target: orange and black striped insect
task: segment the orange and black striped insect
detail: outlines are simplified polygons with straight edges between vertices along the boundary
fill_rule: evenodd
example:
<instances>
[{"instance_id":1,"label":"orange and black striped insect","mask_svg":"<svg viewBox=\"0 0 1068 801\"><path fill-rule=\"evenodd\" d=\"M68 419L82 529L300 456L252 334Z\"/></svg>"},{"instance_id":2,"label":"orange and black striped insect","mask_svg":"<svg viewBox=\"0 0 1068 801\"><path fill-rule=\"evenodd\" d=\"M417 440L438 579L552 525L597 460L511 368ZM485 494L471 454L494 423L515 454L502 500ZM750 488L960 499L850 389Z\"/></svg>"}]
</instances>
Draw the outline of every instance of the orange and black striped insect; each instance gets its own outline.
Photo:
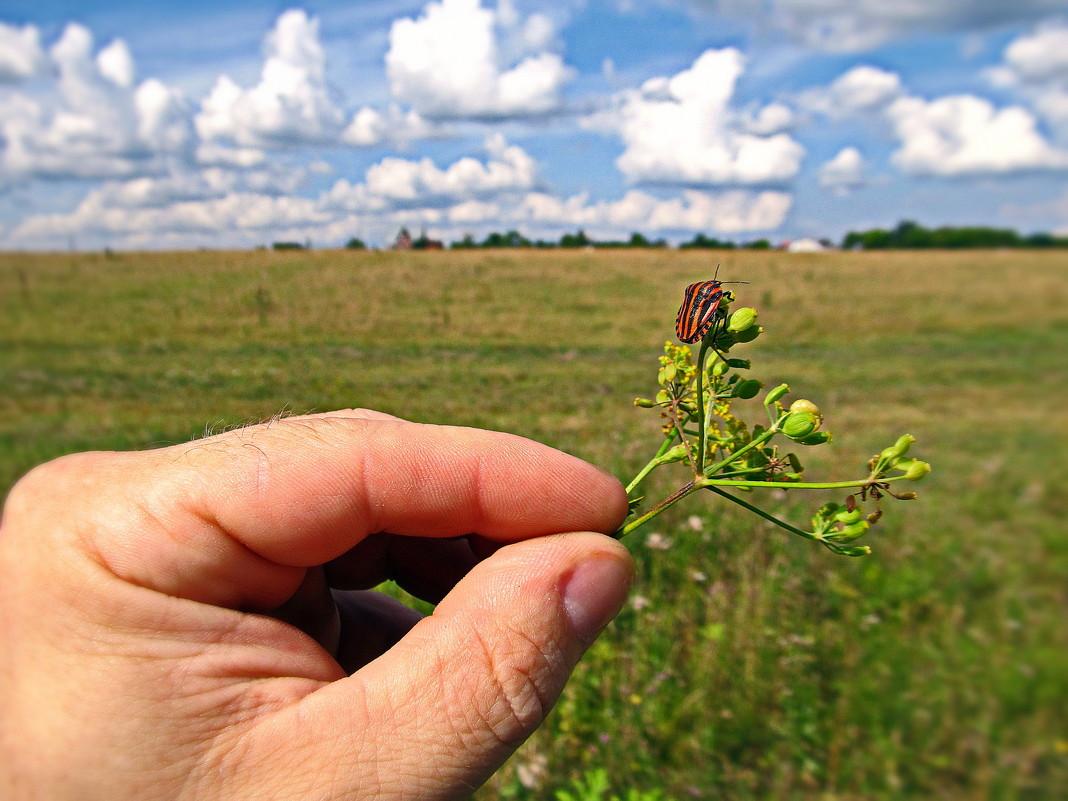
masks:
<instances>
[{"instance_id":1,"label":"orange and black striped insect","mask_svg":"<svg viewBox=\"0 0 1068 801\"><path fill-rule=\"evenodd\" d=\"M676 334L682 342L689 344L695 343L705 338L712 326L722 319L723 313L719 308L726 293L722 290L723 282L714 279L691 284L686 288L683 301L676 319ZM733 283L747 283L745 282L729 282Z\"/></svg>"}]
</instances>

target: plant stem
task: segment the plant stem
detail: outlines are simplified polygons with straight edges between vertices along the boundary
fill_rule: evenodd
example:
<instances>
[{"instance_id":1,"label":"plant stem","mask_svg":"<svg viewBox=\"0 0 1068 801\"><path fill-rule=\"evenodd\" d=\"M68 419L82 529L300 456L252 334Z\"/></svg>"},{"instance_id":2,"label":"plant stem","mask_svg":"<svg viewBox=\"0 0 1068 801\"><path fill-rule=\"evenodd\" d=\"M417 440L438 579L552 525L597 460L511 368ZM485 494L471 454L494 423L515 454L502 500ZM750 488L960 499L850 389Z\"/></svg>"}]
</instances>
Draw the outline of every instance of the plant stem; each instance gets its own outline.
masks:
<instances>
[{"instance_id":1,"label":"plant stem","mask_svg":"<svg viewBox=\"0 0 1068 801\"><path fill-rule=\"evenodd\" d=\"M768 440L777 433L782 422L789 415L785 412L772 427L766 430L759 436L751 441L745 446L730 454L720 462L702 472L707 476L712 475L719 470L736 460L742 455L754 448L758 447Z\"/></svg>"},{"instance_id":2,"label":"plant stem","mask_svg":"<svg viewBox=\"0 0 1068 801\"><path fill-rule=\"evenodd\" d=\"M889 478L880 478L877 482L870 478L860 480L837 482L811 483L803 482L782 482L762 481L754 482L727 480L711 478L706 478L697 482L702 486L708 487L717 486L723 486L744 488L825 489L837 489L868 486L874 483L881 483L901 480L906 476L898 476Z\"/></svg>"},{"instance_id":3,"label":"plant stem","mask_svg":"<svg viewBox=\"0 0 1068 801\"><path fill-rule=\"evenodd\" d=\"M817 540L820 538L810 532L806 532L791 525L779 519L759 508L749 503L714 486L708 485L707 489L735 503L782 528L787 531L807 539L813 540Z\"/></svg>"},{"instance_id":4,"label":"plant stem","mask_svg":"<svg viewBox=\"0 0 1068 801\"><path fill-rule=\"evenodd\" d=\"M697 475L703 475L707 444L707 423L705 409L703 385L705 372L705 360L709 345L708 340L703 338L699 352L697 367L697 393L699 428L698 442L699 446L696 468Z\"/></svg>"},{"instance_id":5,"label":"plant stem","mask_svg":"<svg viewBox=\"0 0 1068 801\"><path fill-rule=\"evenodd\" d=\"M665 439L655 457L649 461L627 486L626 491L628 495L657 467L661 464L660 460L670 448L674 440L674 436Z\"/></svg>"},{"instance_id":6,"label":"plant stem","mask_svg":"<svg viewBox=\"0 0 1068 801\"><path fill-rule=\"evenodd\" d=\"M647 512L639 517L627 523L613 535L619 539L635 530L671 506L699 489L695 480L688 483L671 495L661 501Z\"/></svg>"}]
</instances>

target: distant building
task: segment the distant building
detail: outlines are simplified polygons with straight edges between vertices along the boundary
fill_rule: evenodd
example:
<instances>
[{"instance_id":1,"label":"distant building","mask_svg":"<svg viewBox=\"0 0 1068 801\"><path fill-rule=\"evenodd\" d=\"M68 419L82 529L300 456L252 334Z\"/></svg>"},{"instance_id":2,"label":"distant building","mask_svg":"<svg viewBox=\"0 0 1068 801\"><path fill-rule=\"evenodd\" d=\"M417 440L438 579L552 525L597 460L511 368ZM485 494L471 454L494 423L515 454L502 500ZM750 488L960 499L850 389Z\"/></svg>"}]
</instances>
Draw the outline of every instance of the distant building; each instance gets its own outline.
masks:
<instances>
[{"instance_id":1,"label":"distant building","mask_svg":"<svg viewBox=\"0 0 1068 801\"><path fill-rule=\"evenodd\" d=\"M413 240L407 228L402 228L397 235L392 249L399 250L411 250L413 245Z\"/></svg>"},{"instance_id":2,"label":"distant building","mask_svg":"<svg viewBox=\"0 0 1068 801\"><path fill-rule=\"evenodd\" d=\"M802 238L785 243L784 249L788 252L795 253L813 253L826 251L827 247L818 240L811 238Z\"/></svg>"}]
</instances>

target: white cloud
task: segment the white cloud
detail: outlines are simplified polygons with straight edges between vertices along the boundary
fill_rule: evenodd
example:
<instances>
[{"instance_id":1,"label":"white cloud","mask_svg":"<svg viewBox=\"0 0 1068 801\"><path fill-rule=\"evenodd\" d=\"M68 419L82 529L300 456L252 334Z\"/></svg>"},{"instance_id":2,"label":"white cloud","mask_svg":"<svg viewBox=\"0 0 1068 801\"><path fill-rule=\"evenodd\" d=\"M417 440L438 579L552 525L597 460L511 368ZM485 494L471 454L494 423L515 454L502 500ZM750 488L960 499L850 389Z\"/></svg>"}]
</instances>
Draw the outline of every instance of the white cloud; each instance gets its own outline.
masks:
<instances>
[{"instance_id":1,"label":"white cloud","mask_svg":"<svg viewBox=\"0 0 1068 801\"><path fill-rule=\"evenodd\" d=\"M832 107L854 112L881 109L903 94L903 89L900 77L897 73L866 65L861 65L849 70L832 83L829 90L828 101Z\"/></svg>"},{"instance_id":2,"label":"white cloud","mask_svg":"<svg viewBox=\"0 0 1068 801\"><path fill-rule=\"evenodd\" d=\"M345 144L364 147L390 143L403 145L415 140L445 135L445 129L426 120L413 110L404 111L396 105L391 105L384 113L370 107L365 107L356 112L349 124L341 133L340 141Z\"/></svg>"},{"instance_id":3,"label":"white cloud","mask_svg":"<svg viewBox=\"0 0 1068 801\"><path fill-rule=\"evenodd\" d=\"M760 3L743 0L698 0L698 5L713 9L725 15L750 19L759 25L785 30L794 38L813 48L835 52L867 50L892 39L921 32L965 31L993 27L1001 24L1039 19L1064 10L1063 0L895 0L771 0Z\"/></svg>"},{"instance_id":4,"label":"white cloud","mask_svg":"<svg viewBox=\"0 0 1068 801\"><path fill-rule=\"evenodd\" d=\"M616 107L588 118L586 126L619 133L626 147L616 164L631 182L715 185L776 183L791 179L798 173L805 149L785 132L763 137L751 131L762 126L771 129L788 123L786 110L776 105L747 118L729 109L736 82L743 71L745 61L739 51L731 48L705 51L690 68L670 78L652 78L638 90L626 90L616 97Z\"/></svg>"},{"instance_id":5,"label":"white cloud","mask_svg":"<svg viewBox=\"0 0 1068 801\"><path fill-rule=\"evenodd\" d=\"M769 136L787 130L792 127L795 121L793 110L780 103L771 103L742 120L742 125L747 132L758 136Z\"/></svg>"},{"instance_id":6,"label":"white cloud","mask_svg":"<svg viewBox=\"0 0 1068 801\"><path fill-rule=\"evenodd\" d=\"M481 7L480 0L440 0L428 3L419 19L404 18L393 22L386 64L391 90L396 99L409 104L424 116L443 118L461 117L494 118L543 114L560 107L562 89L574 74L558 54L547 49L555 34L549 18L536 14L523 20L508 1L500 3L496 14Z\"/></svg>"},{"instance_id":7,"label":"white cloud","mask_svg":"<svg viewBox=\"0 0 1068 801\"><path fill-rule=\"evenodd\" d=\"M538 183L537 164L522 148L508 144L499 133L487 138L486 147L489 157L485 162L469 157L460 159L444 169L438 167L428 157L417 161L391 157L385 158L367 170L364 184L353 184L344 180L338 181L323 199L328 205L349 210L379 210L393 206L440 206L495 195L528 191Z\"/></svg>"},{"instance_id":8,"label":"white cloud","mask_svg":"<svg viewBox=\"0 0 1068 801\"><path fill-rule=\"evenodd\" d=\"M96 62L101 75L121 87L128 88L133 85L135 74L134 61L128 47L122 39L115 39L109 45L98 52Z\"/></svg>"},{"instance_id":9,"label":"white cloud","mask_svg":"<svg viewBox=\"0 0 1068 801\"><path fill-rule=\"evenodd\" d=\"M41 71L46 61L40 42L40 34L35 26L29 25L19 28L0 22L0 82L16 81L31 77Z\"/></svg>"},{"instance_id":10,"label":"white cloud","mask_svg":"<svg viewBox=\"0 0 1068 801\"><path fill-rule=\"evenodd\" d=\"M235 192L218 198L171 202L164 206L141 205L132 207L115 203L116 198L105 191L91 192L70 214L39 215L28 218L18 225L9 237L10 242L53 243L72 237L94 236L121 242L142 242L150 246L153 241L174 234L189 234L215 241L220 235L232 238L251 232L261 237L282 230L322 224L329 221L332 216L317 207L315 201L297 197Z\"/></svg>"},{"instance_id":11,"label":"white cloud","mask_svg":"<svg viewBox=\"0 0 1068 801\"><path fill-rule=\"evenodd\" d=\"M1031 82L1068 81L1068 23L1051 23L1041 27L1033 33L1019 37L1006 48L1004 58L1007 66L1011 69L1024 81Z\"/></svg>"},{"instance_id":12,"label":"white cloud","mask_svg":"<svg viewBox=\"0 0 1068 801\"><path fill-rule=\"evenodd\" d=\"M894 163L908 173L946 176L1006 173L1025 170L1068 168L1068 152L1056 149L1038 133L1035 116L1021 107L996 108L988 100L970 95L956 95L929 101L914 97L901 98L890 106L888 113L902 145L892 156Z\"/></svg>"},{"instance_id":13,"label":"white cloud","mask_svg":"<svg viewBox=\"0 0 1068 801\"><path fill-rule=\"evenodd\" d=\"M530 193L511 218L518 223L549 224L563 228L579 226L591 229L662 231L712 231L722 233L735 233L770 230L781 225L791 205L792 199L788 193L770 191L752 192L741 190L713 193L685 189L680 197L661 199L640 190L632 190L617 201L590 203L585 193L564 199L541 193Z\"/></svg>"},{"instance_id":14,"label":"white cloud","mask_svg":"<svg viewBox=\"0 0 1068 801\"><path fill-rule=\"evenodd\" d=\"M57 76L32 96L10 91L0 102L0 139L4 144L0 159L0 170L9 182L33 176L54 177L120 177L161 171L166 159L185 161L191 142L191 131L184 101L176 91L153 79L134 88L134 65L125 44L118 39L93 57L93 39L89 31L78 24L69 24L47 56Z\"/></svg>"},{"instance_id":15,"label":"white cloud","mask_svg":"<svg viewBox=\"0 0 1068 801\"><path fill-rule=\"evenodd\" d=\"M843 195L854 189L864 186L867 182L867 164L860 152L855 147L845 147L834 158L827 162L820 168L819 177L820 185L831 189L837 194Z\"/></svg>"},{"instance_id":16,"label":"white cloud","mask_svg":"<svg viewBox=\"0 0 1068 801\"><path fill-rule=\"evenodd\" d=\"M1053 129L1064 144L1068 145L1068 22L1056 21L1040 25L1034 32L1023 35L1009 44L1004 51L1003 63L986 71L987 76L996 87L1017 89Z\"/></svg>"},{"instance_id":17,"label":"white cloud","mask_svg":"<svg viewBox=\"0 0 1068 801\"><path fill-rule=\"evenodd\" d=\"M310 17L302 10L289 10L280 15L265 41L266 57L259 84L249 89L243 89L227 76L220 76L196 117L196 128L202 139L228 141L244 147L284 146L305 143L322 143L335 140L341 131L344 121L344 114L330 99L325 73L325 56L318 38L318 20Z\"/></svg>"}]
</instances>

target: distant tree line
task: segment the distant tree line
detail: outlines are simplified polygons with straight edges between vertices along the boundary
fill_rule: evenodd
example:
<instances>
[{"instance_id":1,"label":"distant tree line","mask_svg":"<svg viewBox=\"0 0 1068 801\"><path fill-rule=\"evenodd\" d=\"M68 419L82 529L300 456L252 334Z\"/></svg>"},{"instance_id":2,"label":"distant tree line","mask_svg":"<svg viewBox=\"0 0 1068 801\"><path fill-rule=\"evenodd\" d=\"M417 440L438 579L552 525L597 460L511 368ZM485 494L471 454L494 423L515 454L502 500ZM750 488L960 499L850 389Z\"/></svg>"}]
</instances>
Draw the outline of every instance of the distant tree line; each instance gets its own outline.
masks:
<instances>
[{"instance_id":1,"label":"distant tree line","mask_svg":"<svg viewBox=\"0 0 1068 801\"><path fill-rule=\"evenodd\" d=\"M1045 233L1022 235L1014 230L981 226L927 228L913 221L902 221L892 230L875 228L865 231L851 231L843 238L842 249L917 249L926 248L949 249L972 248L1055 248L1068 247L1068 238Z\"/></svg>"},{"instance_id":2,"label":"distant tree line","mask_svg":"<svg viewBox=\"0 0 1068 801\"><path fill-rule=\"evenodd\" d=\"M480 241L476 241L472 235L468 234L461 240L450 244L451 249L498 248L593 248L602 249L625 248L669 248L668 242L663 238L651 240L639 232L633 232L627 240L595 240L588 236L584 230L580 229L573 233L565 233L557 240L530 240L515 229L504 233L492 232ZM771 249L770 240L762 239L740 245L735 242L708 237L699 233L691 240L678 246L682 249L704 248L709 249L733 249L738 248L761 249Z\"/></svg>"},{"instance_id":3,"label":"distant tree line","mask_svg":"<svg viewBox=\"0 0 1068 801\"><path fill-rule=\"evenodd\" d=\"M1068 248L1068 237L1044 233L1023 235L1011 229L977 226L927 228L916 222L905 220L892 229L877 228L861 231L849 231L842 240L840 248L850 250L906 249L1016 248ZM627 240L594 240L581 229L571 233L566 233L555 240L531 240L513 228L505 232L491 232L479 241L470 233L447 246L451 249L510 248L594 248L598 249L629 248L666 248L670 245L663 238L652 240L635 231ZM738 242L697 233L692 239L676 246L681 250L702 249L730 249L769 250L777 247L767 238ZM445 243L428 238L425 232L413 239L403 228L394 246L412 250L442 249ZM312 243L276 242L273 246L275 250L308 249ZM361 250L368 246L363 240L354 237L345 244L348 249ZM818 240L824 247L833 248L836 243L825 238Z\"/></svg>"}]
</instances>

